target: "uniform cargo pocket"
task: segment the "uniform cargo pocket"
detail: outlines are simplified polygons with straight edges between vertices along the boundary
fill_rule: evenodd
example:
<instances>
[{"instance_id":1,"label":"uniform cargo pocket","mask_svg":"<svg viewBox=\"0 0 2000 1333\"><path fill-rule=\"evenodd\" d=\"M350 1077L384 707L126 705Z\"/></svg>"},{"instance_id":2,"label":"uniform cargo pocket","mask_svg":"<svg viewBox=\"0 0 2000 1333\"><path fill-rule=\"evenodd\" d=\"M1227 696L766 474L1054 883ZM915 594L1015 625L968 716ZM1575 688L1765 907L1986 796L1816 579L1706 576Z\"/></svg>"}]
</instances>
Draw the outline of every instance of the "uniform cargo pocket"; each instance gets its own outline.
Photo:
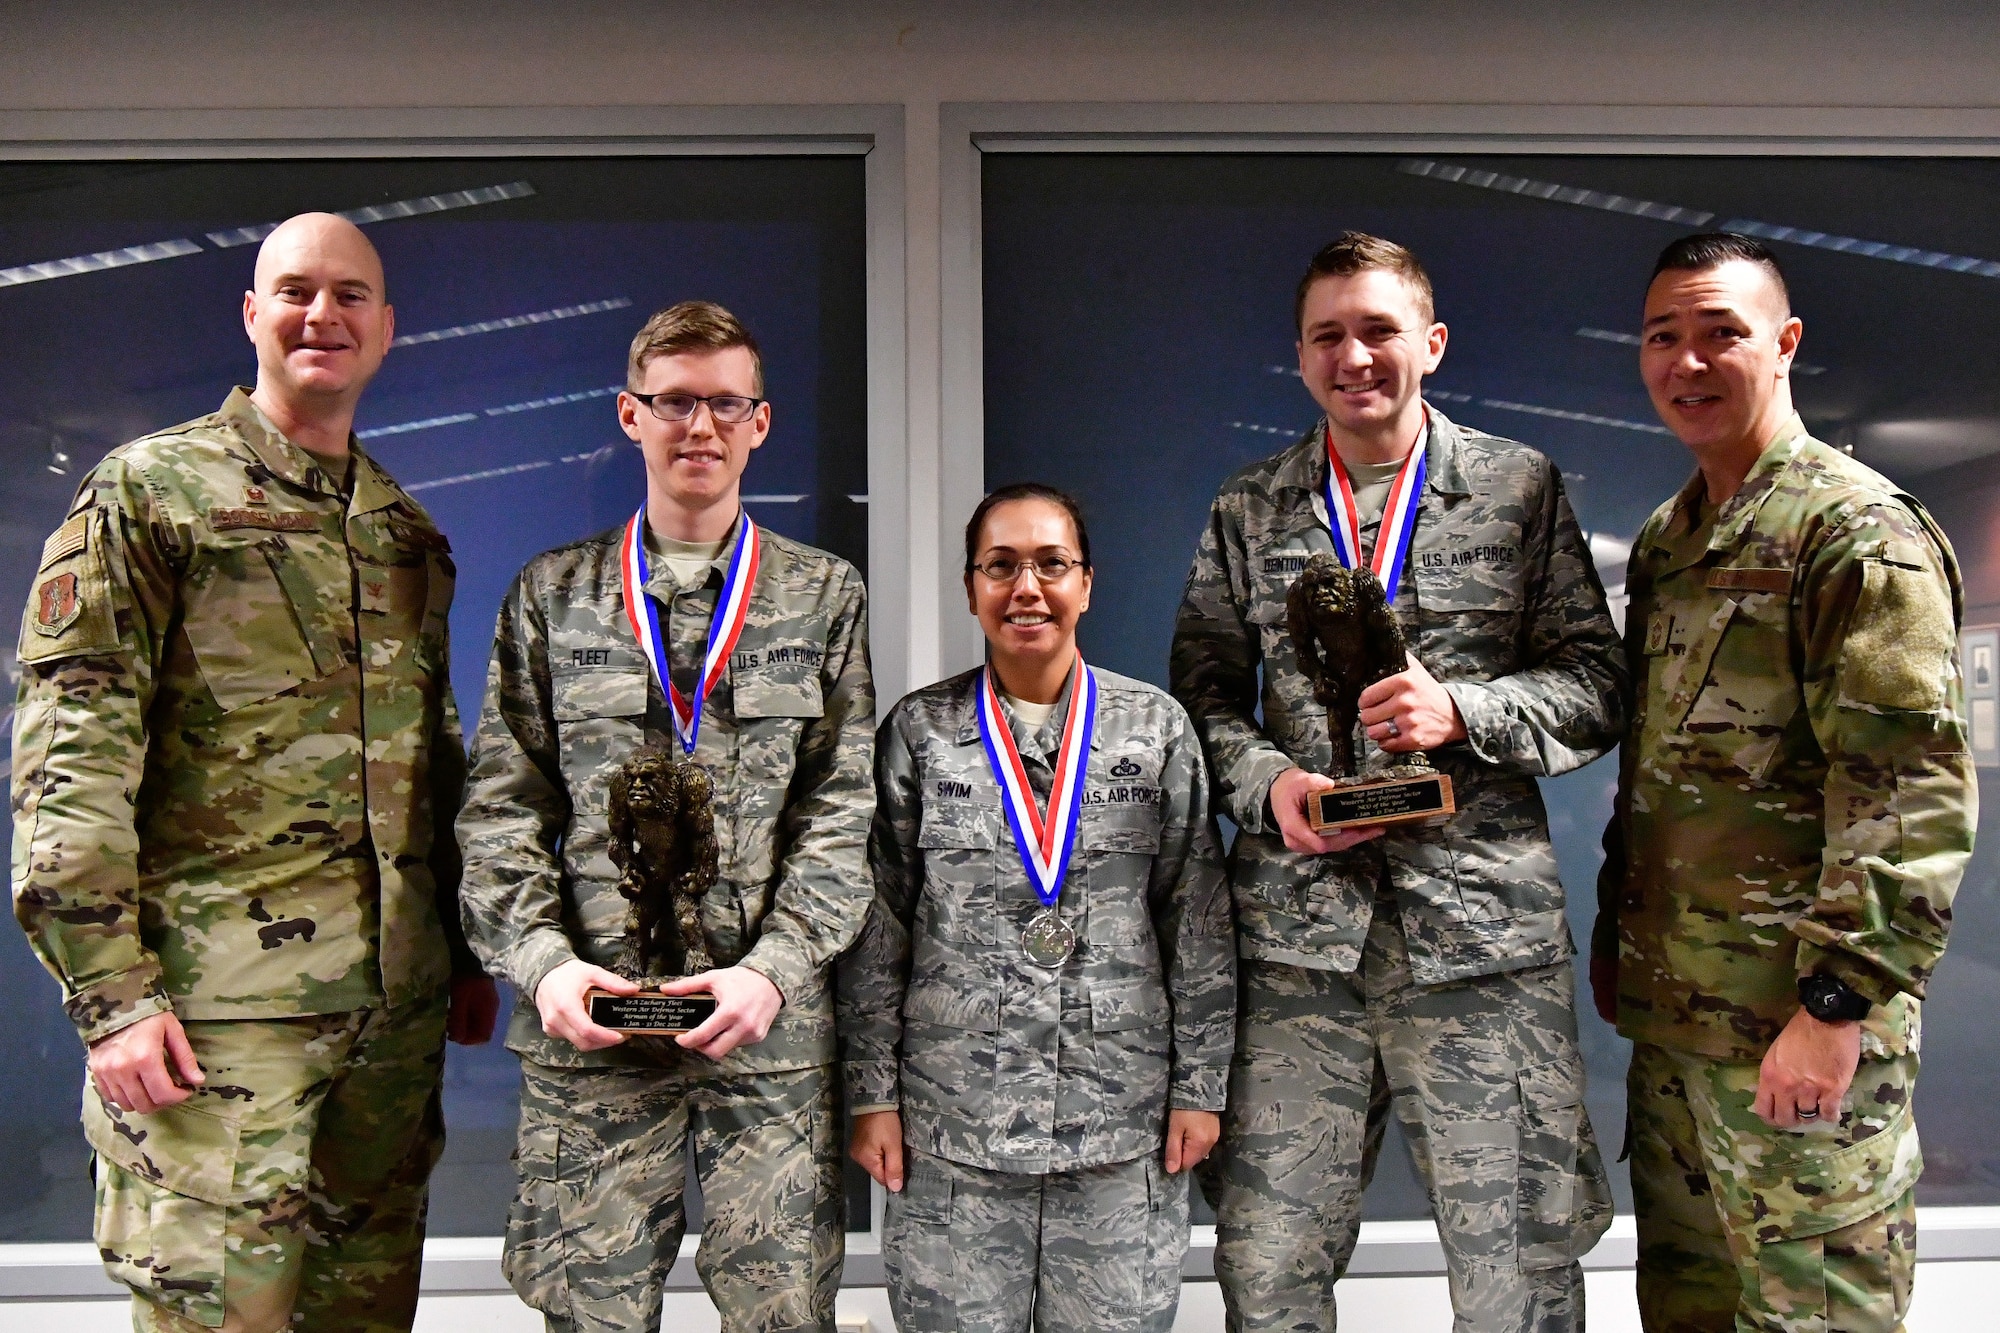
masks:
<instances>
[{"instance_id":1,"label":"uniform cargo pocket","mask_svg":"<svg viewBox=\"0 0 2000 1333\"><path fill-rule=\"evenodd\" d=\"M220 1327L225 1317L226 1204L180 1195L121 1166L99 1158L93 1233L108 1275L130 1288L136 1295L184 1319L205 1327Z\"/></svg>"},{"instance_id":2,"label":"uniform cargo pocket","mask_svg":"<svg viewBox=\"0 0 2000 1333\"><path fill-rule=\"evenodd\" d=\"M1521 1122L1516 1201L1516 1246L1519 1265L1528 1269L1564 1266L1574 1259L1579 1183L1577 1176L1583 1111L1582 1094L1583 1072L1578 1059L1557 1059L1518 1070Z\"/></svg>"},{"instance_id":3,"label":"uniform cargo pocket","mask_svg":"<svg viewBox=\"0 0 2000 1333\"><path fill-rule=\"evenodd\" d=\"M234 1177L241 1123L184 1104L147 1115L111 1112L92 1091L85 1092L83 1121L86 1137L98 1154L95 1234L109 1273L141 1296L186 1319L213 1328L224 1322L225 1223L235 1192Z\"/></svg>"},{"instance_id":4,"label":"uniform cargo pocket","mask_svg":"<svg viewBox=\"0 0 2000 1333\"><path fill-rule=\"evenodd\" d=\"M1748 1172L1746 1182L1755 1215L1752 1221L1759 1244L1818 1236L1852 1225L1890 1206L1915 1184L1923 1166L1911 1110L1906 1103L1880 1131L1851 1145L1824 1152L1812 1151L1823 1140L1819 1134L1772 1132L1779 1146L1761 1168ZM1870 1072L1864 1065L1856 1081Z\"/></svg>"},{"instance_id":5,"label":"uniform cargo pocket","mask_svg":"<svg viewBox=\"0 0 2000 1333\"><path fill-rule=\"evenodd\" d=\"M343 664L340 646L318 634L319 600L308 575L278 537L254 543L215 548L191 570L183 586L185 603L184 631L206 684L221 710L227 713L329 674Z\"/></svg>"}]
</instances>

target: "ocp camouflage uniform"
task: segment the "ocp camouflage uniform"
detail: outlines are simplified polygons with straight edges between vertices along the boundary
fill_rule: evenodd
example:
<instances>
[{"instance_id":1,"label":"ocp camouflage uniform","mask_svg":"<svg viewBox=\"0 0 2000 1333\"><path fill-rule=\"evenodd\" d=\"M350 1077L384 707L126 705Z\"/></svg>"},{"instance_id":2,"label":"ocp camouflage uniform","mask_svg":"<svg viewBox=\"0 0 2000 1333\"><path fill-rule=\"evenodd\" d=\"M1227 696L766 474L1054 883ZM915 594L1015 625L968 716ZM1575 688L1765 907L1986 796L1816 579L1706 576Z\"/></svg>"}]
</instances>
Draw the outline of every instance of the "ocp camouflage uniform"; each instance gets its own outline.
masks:
<instances>
[{"instance_id":1,"label":"ocp camouflage uniform","mask_svg":"<svg viewBox=\"0 0 2000 1333\"><path fill-rule=\"evenodd\" d=\"M1635 725L1624 749L1616 816L1607 834L1594 953L1618 959L1619 1029L1637 1044L1630 1075L1632 1178L1639 1217L1639 1299L1648 1330L1896 1330L1907 1308L1914 1260L1913 1185L1922 1167L1910 1101L1918 1064L1919 1000L1946 941L1952 897L1970 852L1977 804L1954 652L1962 594L1951 546L1919 504L1876 473L1811 438L1794 417L1723 505L1707 505L1700 473L1645 524L1632 549L1627 639L1638 674ZM1876 1005L1862 1026L1862 1060L1838 1120L1801 1132L1774 1129L1751 1113L1761 1059L1798 1008L1796 978L1816 970L1836 975Z\"/></svg>"},{"instance_id":2,"label":"ocp camouflage uniform","mask_svg":"<svg viewBox=\"0 0 2000 1333\"><path fill-rule=\"evenodd\" d=\"M676 747L665 701L624 615L619 566L619 529L539 555L524 568L502 606L459 837L466 856L465 921L474 950L514 985L519 1001L506 1041L524 1060L518 1191L510 1217L504 1267L517 1292L558 1330L652 1329L684 1228L684 1146L692 1138L707 1218L695 1264L728 1330L830 1329L843 1252L830 963L858 931L869 899L864 847L875 798L868 768L874 707L867 655L864 586L846 562L762 529L762 558L731 664L705 700L695 759L712 777L721 876L701 904L707 946L717 966L745 965L771 979L785 999L767 1037L716 1062L657 1037L587 1053L543 1032L533 998L546 973L572 957L610 968L622 946L627 907L607 850L610 776L645 741ZM721 556L686 588L656 558L646 588L658 605L678 688L691 693L735 534Z\"/></svg>"},{"instance_id":3,"label":"ocp camouflage uniform","mask_svg":"<svg viewBox=\"0 0 2000 1333\"><path fill-rule=\"evenodd\" d=\"M1061 967L1039 966L1022 951L1022 929L1044 909L1024 870L980 736L976 707L982 673L971 671L906 696L883 725L876 748L878 808L869 848L877 895L858 945L838 966L839 1023L847 1094L853 1113L898 1109L910 1158L904 1190L889 1196L883 1243L892 1305L903 1333L976 1329L1042 1331L1171 1329L1188 1241L1187 1174L1166 1175L1161 1161L1169 1109L1222 1110L1234 1027L1235 965L1229 906L1199 743L1181 707L1156 688L1099 669L1096 731L1082 779L1076 846L1056 907L1078 943ZM1046 803L1075 681L1075 672L1040 728L1008 717L1033 792Z\"/></svg>"},{"instance_id":4,"label":"ocp camouflage uniform","mask_svg":"<svg viewBox=\"0 0 2000 1333\"><path fill-rule=\"evenodd\" d=\"M66 522L48 541L20 633L22 679L14 742L14 908L86 1043L159 1012L178 1014L208 1079L186 1102L145 1116L107 1105L86 1079L82 1122L97 1157L97 1240L112 1274L133 1287L139 1327L241 1326L351 1329L407 1329L414 1314L428 1173L443 1145L437 1098L459 871L455 844L432 831L456 806L465 769L447 673L447 617L455 579L447 543L421 507L355 447L349 496L313 457L291 445L239 389L215 413L114 450L83 481Z\"/></svg>"},{"instance_id":5,"label":"ocp camouflage uniform","mask_svg":"<svg viewBox=\"0 0 2000 1333\"><path fill-rule=\"evenodd\" d=\"M1287 851L1267 801L1272 781L1291 766L1326 773L1332 757L1325 716L1288 640L1285 594L1309 557L1332 549L1322 490L1327 467L1325 427L1224 482L1193 562L1172 645L1172 685L1202 733L1225 813L1240 827L1229 864L1244 968L1242 1014L1223 1140L1207 1181L1218 1210L1217 1270L1233 1330L1332 1328L1335 1284L1351 1257L1373 1151L1370 1111L1392 1095L1443 1236L1458 1329L1572 1329L1582 1321L1581 1258L1609 1223L1611 1199L1583 1100L1563 895L1536 778L1572 770L1604 753L1618 736L1626 669L1600 583L1553 466L1534 450L1458 426L1430 408L1426 484L1395 606L1419 658L1457 704L1468 738L1429 753L1453 784L1458 811L1440 828L1404 825L1348 852L1313 857ZM1365 770L1395 763L1355 728Z\"/></svg>"}]
</instances>

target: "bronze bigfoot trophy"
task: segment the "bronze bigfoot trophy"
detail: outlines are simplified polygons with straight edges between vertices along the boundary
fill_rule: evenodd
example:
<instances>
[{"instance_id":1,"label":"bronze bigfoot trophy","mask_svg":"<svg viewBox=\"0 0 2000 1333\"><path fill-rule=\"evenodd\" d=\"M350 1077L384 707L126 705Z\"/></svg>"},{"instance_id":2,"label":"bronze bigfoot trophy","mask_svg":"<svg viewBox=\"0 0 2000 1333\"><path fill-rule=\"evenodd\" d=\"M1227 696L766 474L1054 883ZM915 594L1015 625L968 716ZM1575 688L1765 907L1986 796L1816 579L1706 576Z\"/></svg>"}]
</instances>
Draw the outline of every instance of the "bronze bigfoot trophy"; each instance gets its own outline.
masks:
<instances>
[{"instance_id":1,"label":"bronze bigfoot trophy","mask_svg":"<svg viewBox=\"0 0 2000 1333\"><path fill-rule=\"evenodd\" d=\"M1423 752L1411 752L1390 768L1358 776L1353 735L1359 719L1359 696L1368 686L1407 668L1406 636L1375 575L1367 569L1349 569L1333 555L1319 554L1309 560L1287 595L1288 629L1302 670L1314 685L1314 699L1327 709L1335 790L1315 793L1307 804L1311 824L1318 833L1349 827L1435 819L1450 815L1455 809L1450 778L1434 770Z\"/></svg>"},{"instance_id":2,"label":"bronze bigfoot trophy","mask_svg":"<svg viewBox=\"0 0 2000 1333\"><path fill-rule=\"evenodd\" d=\"M701 919L701 901L718 878L718 855L713 823L713 783L703 768L650 745L635 752L612 776L609 795L610 858L622 873L616 888L628 902L624 947L613 969L643 987L635 996L619 996L597 988L588 993L591 1021L605 1027L634 1034L674 1034L692 1029L714 1012L715 1001L706 995L664 996L657 991L663 983L712 969Z\"/></svg>"}]
</instances>

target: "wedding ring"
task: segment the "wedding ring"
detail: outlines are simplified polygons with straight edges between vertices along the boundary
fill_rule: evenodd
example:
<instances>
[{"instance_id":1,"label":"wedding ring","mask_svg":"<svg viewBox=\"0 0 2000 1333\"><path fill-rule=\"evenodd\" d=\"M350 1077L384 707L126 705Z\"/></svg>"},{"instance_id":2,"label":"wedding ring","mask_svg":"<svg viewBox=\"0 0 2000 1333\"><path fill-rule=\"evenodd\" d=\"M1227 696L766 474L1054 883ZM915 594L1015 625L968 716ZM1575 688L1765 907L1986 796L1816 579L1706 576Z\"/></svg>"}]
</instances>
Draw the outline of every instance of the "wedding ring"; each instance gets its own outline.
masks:
<instances>
[{"instance_id":1,"label":"wedding ring","mask_svg":"<svg viewBox=\"0 0 2000 1333\"><path fill-rule=\"evenodd\" d=\"M1387 721L1388 734L1388 738L1397 738L1401 734L1398 722L1393 718Z\"/></svg>"},{"instance_id":2,"label":"wedding ring","mask_svg":"<svg viewBox=\"0 0 2000 1333\"><path fill-rule=\"evenodd\" d=\"M1797 1118L1803 1120L1808 1120L1817 1119L1820 1113L1817 1107L1810 1110L1799 1110L1797 1113Z\"/></svg>"}]
</instances>

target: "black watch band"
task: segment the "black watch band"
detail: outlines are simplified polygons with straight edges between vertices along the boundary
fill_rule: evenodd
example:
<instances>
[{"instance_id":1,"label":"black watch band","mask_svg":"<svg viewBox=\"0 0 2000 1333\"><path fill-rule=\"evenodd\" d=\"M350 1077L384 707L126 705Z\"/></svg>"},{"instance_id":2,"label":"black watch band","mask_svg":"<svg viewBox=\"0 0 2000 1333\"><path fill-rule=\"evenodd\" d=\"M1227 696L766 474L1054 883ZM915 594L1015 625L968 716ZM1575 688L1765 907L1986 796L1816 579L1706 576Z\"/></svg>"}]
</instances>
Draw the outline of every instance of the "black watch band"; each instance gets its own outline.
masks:
<instances>
[{"instance_id":1,"label":"black watch band","mask_svg":"<svg viewBox=\"0 0 2000 1333\"><path fill-rule=\"evenodd\" d=\"M1799 978L1797 985L1801 1006L1814 1018L1823 1022L1852 1022L1866 1018L1873 1004L1838 977L1824 973L1813 973Z\"/></svg>"}]
</instances>

